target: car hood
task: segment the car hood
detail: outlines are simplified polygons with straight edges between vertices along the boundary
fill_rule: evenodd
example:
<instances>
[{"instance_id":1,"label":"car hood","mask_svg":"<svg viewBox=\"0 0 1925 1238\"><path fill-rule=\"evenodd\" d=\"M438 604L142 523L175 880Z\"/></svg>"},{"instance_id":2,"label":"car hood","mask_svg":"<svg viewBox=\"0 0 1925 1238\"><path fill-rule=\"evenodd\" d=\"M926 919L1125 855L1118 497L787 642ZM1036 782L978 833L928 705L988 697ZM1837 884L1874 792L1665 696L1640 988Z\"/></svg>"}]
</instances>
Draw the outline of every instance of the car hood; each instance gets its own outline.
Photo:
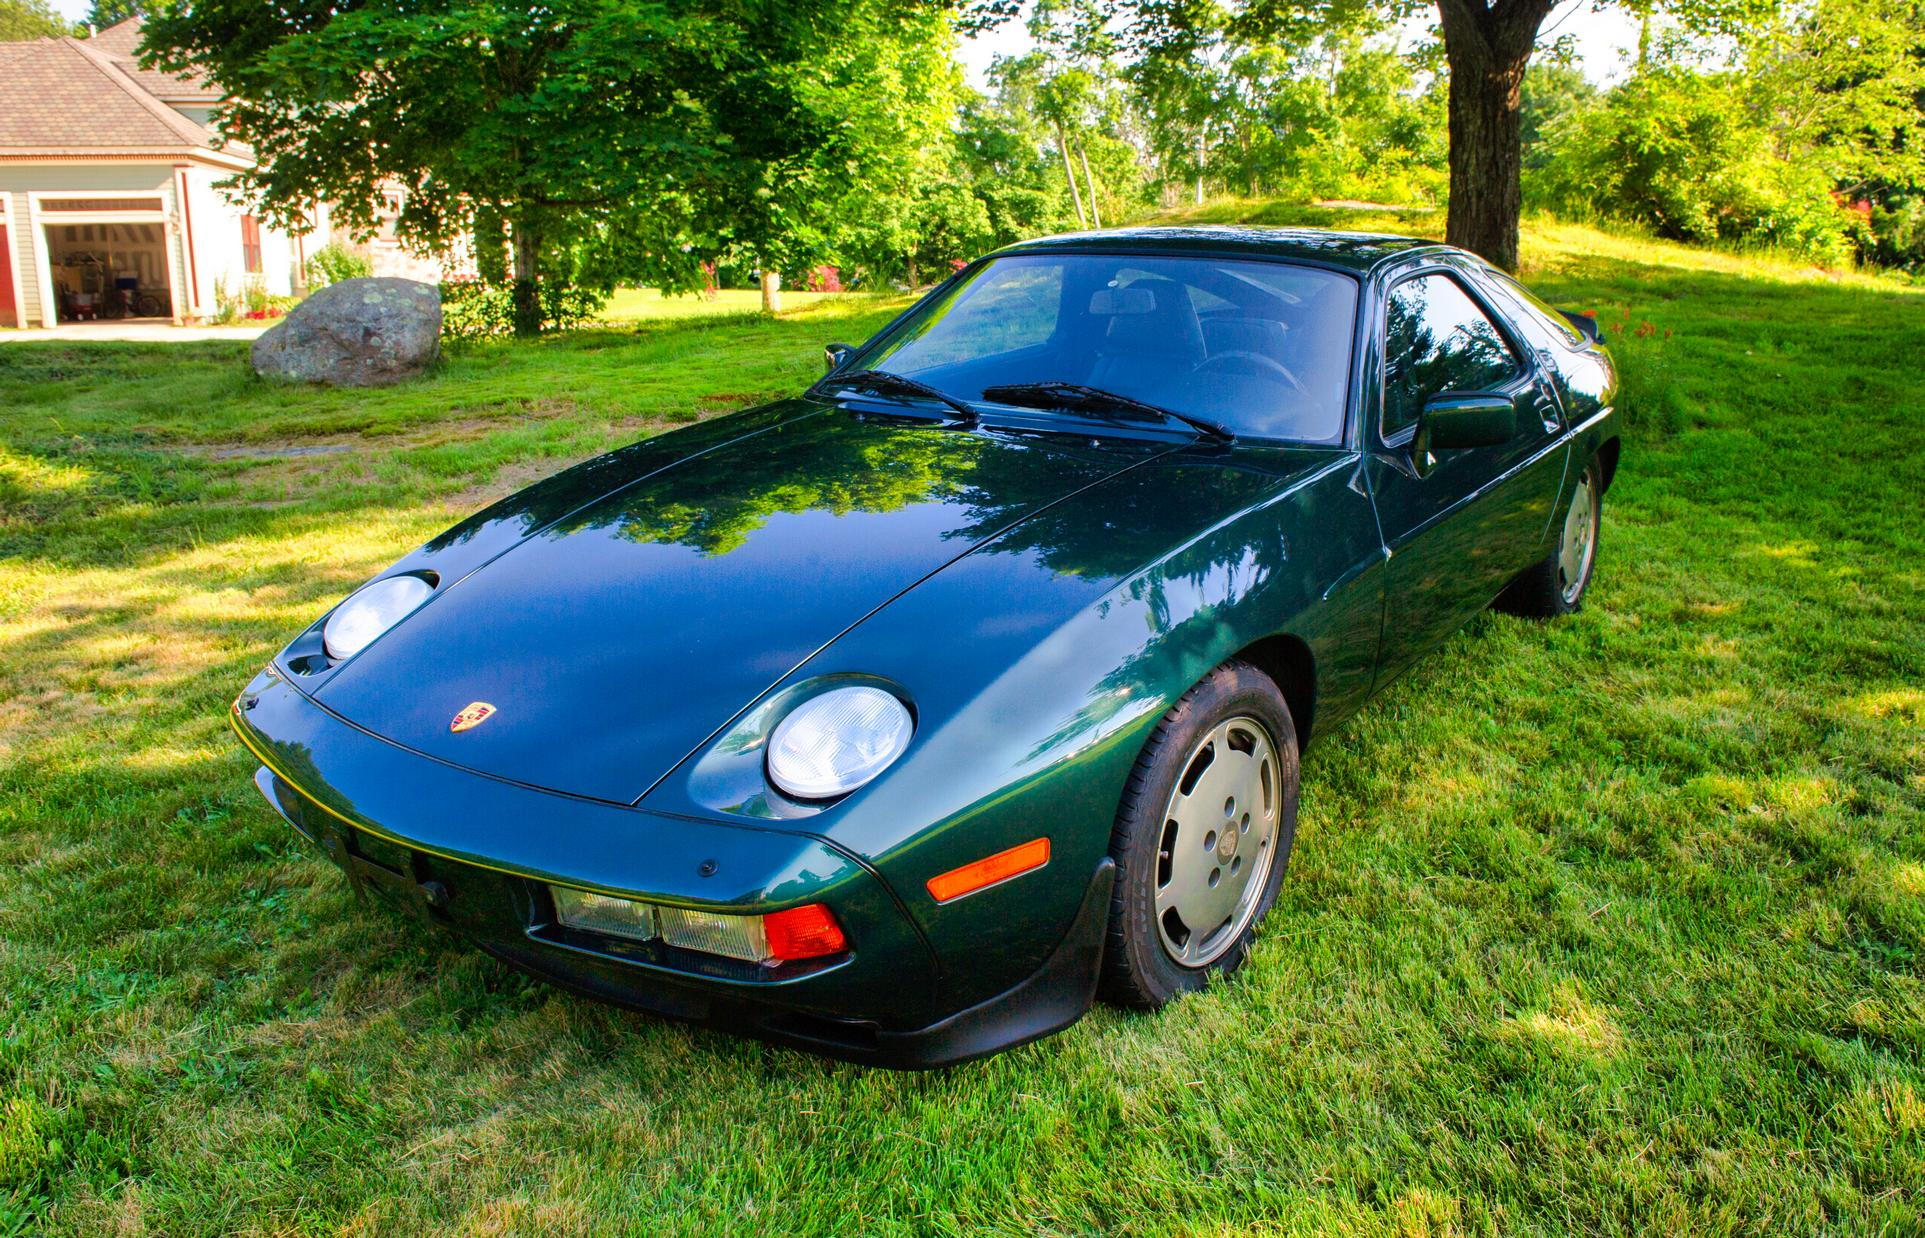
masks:
<instances>
[{"instance_id":1,"label":"car hood","mask_svg":"<svg viewBox=\"0 0 1925 1238\"><path fill-rule=\"evenodd\" d=\"M609 801L632 803L743 708L851 626L980 543L1058 501L1172 448L1170 441L972 433L948 425L797 403L747 416L741 436L688 432L689 452L676 456L671 435L652 441L650 469L637 478L592 465L579 471L606 486L559 514L552 484L504 501L486 527L525 530L506 550L472 570L456 537L445 556L466 574L447 572L431 600L317 687L316 699L349 722L431 757L517 782ZM459 733L450 727L456 714L479 701L495 707L485 722ZM438 568L434 542L403 565Z\"/></svg>"}]
</instances>

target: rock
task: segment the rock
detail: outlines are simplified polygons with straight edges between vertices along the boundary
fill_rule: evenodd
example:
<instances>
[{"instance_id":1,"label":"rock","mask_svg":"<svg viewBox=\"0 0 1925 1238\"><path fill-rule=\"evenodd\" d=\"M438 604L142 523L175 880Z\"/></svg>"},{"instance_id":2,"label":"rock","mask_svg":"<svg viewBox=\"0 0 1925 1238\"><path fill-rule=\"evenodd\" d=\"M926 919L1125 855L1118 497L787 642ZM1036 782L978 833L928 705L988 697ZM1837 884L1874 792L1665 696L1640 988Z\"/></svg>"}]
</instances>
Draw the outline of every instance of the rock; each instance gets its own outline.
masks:
<instances>
[{"instance_id":1,"label":"rock","mask_svg":"<svg viewBox=\"0 0 1925 1238\"><path fill-rule=\"evenodd\" d=\"M434 285L398 278L353 278L334 283L309 296L254 342L251 353L253 368L265 378L356 387L389 385L424 373L437 359L442 316L438 289Z\"/></svg>"}]
</instances>

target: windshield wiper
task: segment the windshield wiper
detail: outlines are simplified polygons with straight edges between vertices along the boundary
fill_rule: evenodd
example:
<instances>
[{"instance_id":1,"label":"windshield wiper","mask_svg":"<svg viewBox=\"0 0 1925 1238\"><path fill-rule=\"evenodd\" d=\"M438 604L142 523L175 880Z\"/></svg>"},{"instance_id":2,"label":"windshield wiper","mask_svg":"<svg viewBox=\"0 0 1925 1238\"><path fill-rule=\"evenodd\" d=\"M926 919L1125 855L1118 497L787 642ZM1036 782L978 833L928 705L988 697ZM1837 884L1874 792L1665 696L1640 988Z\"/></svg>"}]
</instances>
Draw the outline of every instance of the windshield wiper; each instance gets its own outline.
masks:
<instances>
[{"instance_id":1,"label":"windshield wiper","mask_svg":"<svg viewBox=\"0 0 1925 1238\"><path fill-rule=\"evenodd\" d=\"M1182 422L1221 442L1235 441L1235 434L1221 423L1087 385L1061 381L993 385L983 389L982 398L998 402L1028 407L1067 407L1091 412L1112 411L1129 411Z\"/></svg>"},{"instance_id":2,"label":"windshield wiper","mask_svg":"<svg viewBox=\"0 0 1925 1238\"><path fill-rule=\"evenodd\" d=\"M811 390L821 390L841 386L883 394L900 394L920 396L937 401L957 413L964 423L972 427L978 423L978 413L967 404L931 385L903 375L874 369L866 369L827 375L816 383Z\"/></svg>"}]
</instances>

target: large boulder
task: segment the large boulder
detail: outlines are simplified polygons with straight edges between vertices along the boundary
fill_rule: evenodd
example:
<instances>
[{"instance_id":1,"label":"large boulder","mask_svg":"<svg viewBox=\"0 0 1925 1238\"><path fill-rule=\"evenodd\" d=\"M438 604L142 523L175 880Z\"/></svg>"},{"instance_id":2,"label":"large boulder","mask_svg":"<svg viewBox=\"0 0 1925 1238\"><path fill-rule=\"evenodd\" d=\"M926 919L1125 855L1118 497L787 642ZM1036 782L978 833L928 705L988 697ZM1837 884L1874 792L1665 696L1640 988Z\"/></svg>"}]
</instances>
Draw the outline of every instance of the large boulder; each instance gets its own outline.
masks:
<instances>
[{"instance_id":1,"label":"large boulder","mask_svg":"<svg viewBox=\"0 0 1925 1238\"><path fill-rule=\"evenodd\" d=\"M252 345L251 360L256 372L267 378L357 387L389 385L419 375L431 367L437 358L442 315L438 288L429 284L398 278L352 278L322 288L292 309L284 320L260 336Z\"/></svg>"}]
</instances>

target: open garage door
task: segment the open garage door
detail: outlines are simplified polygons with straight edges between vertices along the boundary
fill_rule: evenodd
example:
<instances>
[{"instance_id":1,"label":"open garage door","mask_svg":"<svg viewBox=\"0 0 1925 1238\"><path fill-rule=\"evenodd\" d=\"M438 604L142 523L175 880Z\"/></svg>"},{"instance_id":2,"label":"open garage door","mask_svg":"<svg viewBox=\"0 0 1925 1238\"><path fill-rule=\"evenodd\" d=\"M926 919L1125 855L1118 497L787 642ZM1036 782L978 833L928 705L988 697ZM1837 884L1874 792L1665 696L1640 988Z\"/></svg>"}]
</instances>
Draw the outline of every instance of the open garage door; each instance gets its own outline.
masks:
<instances>
[{"instance_id":1,"label":"open garage door","mask_svg":"<svg viewBox=\"0 0 1925 1238\"><path fill-rule=\"evenodd\" d=\"M61 323L132 318L171 318L172 290L164 225L144 222L67 224L44 223L48 257Z\"/></svg>"}]
</instances>

